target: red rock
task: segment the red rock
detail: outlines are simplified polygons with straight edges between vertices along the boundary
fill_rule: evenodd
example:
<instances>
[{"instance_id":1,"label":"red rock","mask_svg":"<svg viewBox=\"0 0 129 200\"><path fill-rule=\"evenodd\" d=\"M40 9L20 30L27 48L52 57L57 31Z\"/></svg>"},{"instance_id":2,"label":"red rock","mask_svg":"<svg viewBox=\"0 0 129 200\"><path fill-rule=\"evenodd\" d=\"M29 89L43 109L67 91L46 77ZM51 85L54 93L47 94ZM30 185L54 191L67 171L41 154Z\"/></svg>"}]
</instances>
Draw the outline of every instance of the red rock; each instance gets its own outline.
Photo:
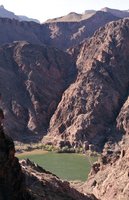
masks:
<instances>
[{"instance_id":1,"label":"red rock","mask_svg":"<svg viewBox=\"0 0 129 200\"><path fill-rule=\"evenodd\" d=\"M111 129L115 126L115 121L120 111L123 104L127 97L128 87L129 61L128 57L129 53L129 20L125 19L119 21L110 23L103 28L99 29L92 38L85 42L81 48L81 52L78 56L77 64L78 70L78 74L75 82L65 91L59 104L56 111L52 117L50 123L49 133L43 140L45 143L48 139L50 141L54 141L54 144L60 140L68 141L72 144L77 142L80 144L87 140L90 144L94 144L97 151L101 147L112 133ZM118 126L123 123L123 118L120 120L123 114L119 114L118 121L121 121ZM127 125L124 125L124 129L128 129ZM124 114L125 118L128 115ZM126 114L126 107L125 112Z\"/></svg>"},{"instance_id":2,"label":"red rock","mask_svg":"<svg viewBox=\"0 0 129 200\"><path fill-rule=\"evenodd\" d=\"M27 138L33 140L33 135L36 140L42 137L44 133L46 133L50 119L55 110L59 102L64 91L69 85L73 80L73 79L76 74L76 70L75 65L71 58L68 54L61 51L53 48L49 48L45 46L32 45L27 42L14 42L14 43L6 45L0 48L0 91L2 95L2 100L1 105L4 109L5 115L5 128L6 132L10 135L16 140L26 140Z\"/></svg>"}]
</instances>

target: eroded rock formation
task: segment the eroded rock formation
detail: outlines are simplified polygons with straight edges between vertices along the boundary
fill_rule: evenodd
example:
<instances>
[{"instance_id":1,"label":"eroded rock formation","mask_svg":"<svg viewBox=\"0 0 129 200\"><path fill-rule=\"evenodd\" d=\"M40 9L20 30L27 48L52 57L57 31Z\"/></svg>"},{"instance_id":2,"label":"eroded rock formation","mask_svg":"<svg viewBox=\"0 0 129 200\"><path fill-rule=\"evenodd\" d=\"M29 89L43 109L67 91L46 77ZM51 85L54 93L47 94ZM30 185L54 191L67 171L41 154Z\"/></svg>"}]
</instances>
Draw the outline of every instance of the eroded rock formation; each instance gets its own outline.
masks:
<instances>
[{"instance_id":1,"label":"eroded rock formation","mask_svg":"<svg viewBox=\"0 0 129 200\"><path fill-rule=\"evenodd\" d=\"M51 48L44 46L32 45L27 42L23 41L24 42L16 42L0 47L0 92L2 95L2 105L0 105L4 108L5 116L5 128L7 133L17 140L26 140L28 136L40 137L46 132L50 119L56 108L59 102L64 91L69 85L73 80L76 74L76 68L74 62L68 54L61 51L57 49ZM29 141L34 138L30 137Z\"/></svg>"},{"instance_id":2,"label":"eroded rock formation","mask_svg":"<svg viewBox=\"0 0 129 200\"><path fill-rule=\"evenodd\" d=\"M108 139L113 131L112 129L116 124L116 120L117 116L118 125L119 129L121 129L127 132L127 124L124 124L123 117L127 118L128 113L125 110L127 106L126 102L123 108L122 106L126 100L128 95L129 81L128 74L129 76L129 19L124 19L116 22L112 22L97 31L92 38L88 40L84 43L80 53L77 61L78 73L76 81L63 93L62 99L58 106L56 111L52 117L50 123L50 127L48 136L44 140L52 141L53 144L57 144L61 141L65 142L69 141L72 146L79 142L81 143L85 141L95 144L97 148L105 143ZM123 109L122 113L118 116L121 108Z\"/></svg>"},{"instance_id":3,"label":"eroded rock formation","mask_svg":"<svg viewBox=\"0 0 129 200\"><path fill-rule=\"evenodd\" d=\"M129 141L129 136L125 135L122 141L118 143L114 144L106 144L105 147L104 151L100 159L99 158L99 162L93 165L92 170L90 174L87 182L80 188L79 187L79 191L84 192L88 192L86 191L93 193L98 199L103 200L109 200L107 199L114 200L128 200L129 198L129 146L128 148Z\"/></svg>"}]
</instances>

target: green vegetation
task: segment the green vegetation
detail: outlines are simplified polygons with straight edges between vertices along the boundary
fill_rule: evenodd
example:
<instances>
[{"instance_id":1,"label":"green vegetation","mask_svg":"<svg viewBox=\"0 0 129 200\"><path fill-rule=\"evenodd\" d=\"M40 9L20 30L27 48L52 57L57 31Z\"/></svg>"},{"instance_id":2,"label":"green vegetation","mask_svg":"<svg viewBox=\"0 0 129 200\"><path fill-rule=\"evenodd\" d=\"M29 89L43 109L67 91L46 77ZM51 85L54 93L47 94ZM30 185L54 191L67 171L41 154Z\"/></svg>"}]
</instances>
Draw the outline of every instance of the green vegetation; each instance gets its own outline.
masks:
<instances>
[{"instance_id":1,"label":"green vegetation","mask_svg":"<svg viewBox=\"0 0 129 200\"><path fill-rule=\"evenodd\" d=\"M25 151L30 151L40 149L42 150L43 148L45 151L44 146L42 143L32 143L28 144L17 142L15 142L15 147L16 151L20 152ZM46 146L48 146L47 144Z\"/></svg>"},{"instance_id":2,"label":"green vegetation","mask_svg":"<svg viewBox=\"0 0 129 200\"><path fill-rule=\"evenodd\" d=\"M83 153L83 148L81 147L75 148L75 149L71 147L70 149L68 146L65 146L61 148L56 147L52 145L45 145L41 143L37 143L25 144L20 143L22 144L17 143L19 144L16 143L15 146L17 152L31 151L39 149L40 150L49 151L59 153ZM87 153L89 153L88 150Z\"/></svg>"},{"instance_id":3,"label":"green vegetation","mask_svg":"<svg viewBox=\"0 0 129 200\"><path fill-rule=\"evenodd\" d=\"M28 154L28 155L24 153L24 155L20 154L18 155L19 159L23 159L28 158L41 166L45 169L55 174L61 178L65 180L76 180L85 181L87 178L91 167L91 163L92 163L98 159L95 157L90 157L90 161L88 156L80 154L75 154L63 153L63 154L51 152L45 153L43 151L42 155L41 152L38 154L32 152L32 154Z\"/></svg>"}]
</instances>

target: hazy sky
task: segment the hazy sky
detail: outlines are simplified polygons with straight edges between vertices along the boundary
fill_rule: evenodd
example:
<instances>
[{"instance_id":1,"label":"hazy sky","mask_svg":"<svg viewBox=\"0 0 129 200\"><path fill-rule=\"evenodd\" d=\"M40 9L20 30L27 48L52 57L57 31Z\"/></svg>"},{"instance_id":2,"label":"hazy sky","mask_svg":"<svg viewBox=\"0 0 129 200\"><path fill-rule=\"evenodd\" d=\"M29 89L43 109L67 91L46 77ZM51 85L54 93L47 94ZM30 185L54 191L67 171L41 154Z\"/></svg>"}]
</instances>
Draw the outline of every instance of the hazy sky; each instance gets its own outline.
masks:
<instances>
[{"instance_id":1,"label":"hazy sky","mask_svg":"<svg viewBox=\"0 0 129 200\"><path fill-rule=\"evenodd\" d=\"M0 0L0 4L5 6L5 8L11 11L18 15L26 15L26 16L38 19L42 22L50 18L52 18L62 16L68 14L69 12L73 12L82 13L86 10L91 9L96 9L98 10L104 7L116 8L117 9L125 10L129 9L129 0Z\"/></svg>"}]
</instances>

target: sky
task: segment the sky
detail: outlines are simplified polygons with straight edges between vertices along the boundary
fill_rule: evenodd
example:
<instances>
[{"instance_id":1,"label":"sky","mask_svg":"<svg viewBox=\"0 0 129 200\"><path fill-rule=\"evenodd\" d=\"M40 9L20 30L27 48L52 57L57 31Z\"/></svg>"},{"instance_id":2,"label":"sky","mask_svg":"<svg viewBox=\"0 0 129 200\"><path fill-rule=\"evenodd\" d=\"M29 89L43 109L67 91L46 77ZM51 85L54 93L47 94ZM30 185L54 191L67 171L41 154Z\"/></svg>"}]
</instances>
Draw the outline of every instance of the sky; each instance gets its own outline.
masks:
<instances>
[{"instance_id":1,"label":"sky","mask_svg":"<svg viewBox=\"0 0 129 200\"><path fill-rule=\"evenodd\" d=\"M102 8L107 7L124 10L128 10L129 8L129 0L0 0L0 5L4 5L4 6L6 9L11 11L18 15L25 15L32 18L38 19L41 23L49 19L62 16L67 14L71 12L83 13L86 10L92 9L96 10L100 10Z\"/></svg>"}]
</instances>

